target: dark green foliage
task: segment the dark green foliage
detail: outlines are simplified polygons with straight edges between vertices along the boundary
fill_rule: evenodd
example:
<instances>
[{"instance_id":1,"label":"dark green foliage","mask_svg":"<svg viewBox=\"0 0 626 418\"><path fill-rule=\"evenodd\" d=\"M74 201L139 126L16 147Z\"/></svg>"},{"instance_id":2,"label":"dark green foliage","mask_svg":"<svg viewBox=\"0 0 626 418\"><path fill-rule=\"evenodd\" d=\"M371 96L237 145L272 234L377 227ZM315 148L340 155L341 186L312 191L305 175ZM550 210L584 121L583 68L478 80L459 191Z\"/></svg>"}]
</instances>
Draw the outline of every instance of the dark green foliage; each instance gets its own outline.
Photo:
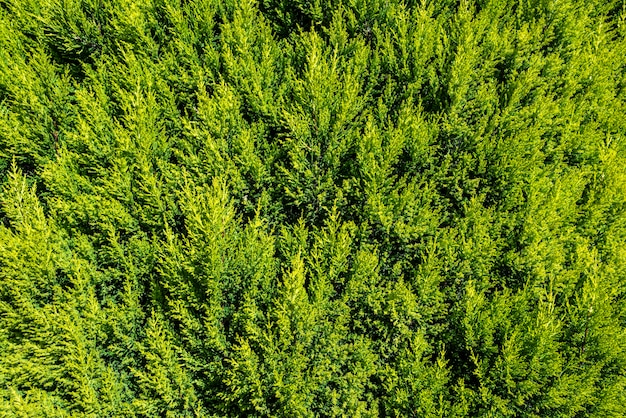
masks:
<instances>
[{"instance_id":1,"label":"dark green foliage","mask_svg":"<svg viewBox=\"0 0 626 418\"><path fill-rule=\"evenodd\" d=\"M184 416L623 417L626 413L626 8L623 0L332 1L0 0L0 416L180 417Z\"/></svg>"}]
</instances>

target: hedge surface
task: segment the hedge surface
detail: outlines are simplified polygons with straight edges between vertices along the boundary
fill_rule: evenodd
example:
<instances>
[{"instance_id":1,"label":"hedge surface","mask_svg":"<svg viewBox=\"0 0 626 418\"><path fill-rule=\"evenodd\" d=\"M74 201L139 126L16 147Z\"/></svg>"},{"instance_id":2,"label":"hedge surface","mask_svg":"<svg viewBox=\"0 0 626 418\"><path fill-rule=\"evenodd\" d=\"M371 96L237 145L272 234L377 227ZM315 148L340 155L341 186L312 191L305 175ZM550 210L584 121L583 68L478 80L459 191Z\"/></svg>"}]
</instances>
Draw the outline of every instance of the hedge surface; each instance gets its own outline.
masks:
<instances>
[{"instance_id":1,"label":"hedge surface","mask_svg":"<svg viewBox=\"0 0 626 418\"><path fill-rule=\"evenodd\" d=\"M417 417L624 417L626 413L626 3L622 0L258 0L0 0L0 417L239 417L380 416Z\"/></svg>"}]
</instances>

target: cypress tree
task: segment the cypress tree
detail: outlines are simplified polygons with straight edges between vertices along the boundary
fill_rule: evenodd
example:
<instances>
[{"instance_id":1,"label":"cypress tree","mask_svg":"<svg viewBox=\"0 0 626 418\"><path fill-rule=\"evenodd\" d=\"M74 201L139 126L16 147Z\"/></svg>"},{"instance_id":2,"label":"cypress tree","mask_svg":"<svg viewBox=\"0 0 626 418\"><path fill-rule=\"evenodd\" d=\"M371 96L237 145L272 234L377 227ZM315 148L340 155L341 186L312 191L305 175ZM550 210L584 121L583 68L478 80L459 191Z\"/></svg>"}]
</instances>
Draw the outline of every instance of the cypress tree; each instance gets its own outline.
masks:
<instances>
[{"instance_id":1,"label":"cypress tree","mask_svg":"<svg viewBox=\"0 0 626 418\"><path fill-rule=\"evenodd\" d=\"M621 417L626 409L626 118L626 7L621 0L443 0L269 1L0 0L0 415L5 416L194 416Z\"/></svg>"}]
</instances>

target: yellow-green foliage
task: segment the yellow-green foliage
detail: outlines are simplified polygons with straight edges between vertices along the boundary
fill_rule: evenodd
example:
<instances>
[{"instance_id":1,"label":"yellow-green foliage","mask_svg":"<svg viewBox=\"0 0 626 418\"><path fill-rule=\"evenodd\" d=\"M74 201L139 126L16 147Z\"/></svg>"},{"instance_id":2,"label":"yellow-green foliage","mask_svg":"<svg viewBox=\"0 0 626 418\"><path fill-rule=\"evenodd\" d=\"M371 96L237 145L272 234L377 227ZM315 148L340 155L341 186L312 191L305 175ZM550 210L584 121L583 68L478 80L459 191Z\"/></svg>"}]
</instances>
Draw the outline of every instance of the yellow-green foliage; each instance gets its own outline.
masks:
<instances>
[{"instance_id":1,"label":"yellow-green foliage","mask_svg":"<svg viewBox=\"0 0 626 418\"><path fill-rule=\"evenodd\" d=\"M626 3L622 0L295 0L111 0L0 0L0 416L39 417L325 416L472 417L623 417L626 413Z\"/></svg>"}]
</instances>

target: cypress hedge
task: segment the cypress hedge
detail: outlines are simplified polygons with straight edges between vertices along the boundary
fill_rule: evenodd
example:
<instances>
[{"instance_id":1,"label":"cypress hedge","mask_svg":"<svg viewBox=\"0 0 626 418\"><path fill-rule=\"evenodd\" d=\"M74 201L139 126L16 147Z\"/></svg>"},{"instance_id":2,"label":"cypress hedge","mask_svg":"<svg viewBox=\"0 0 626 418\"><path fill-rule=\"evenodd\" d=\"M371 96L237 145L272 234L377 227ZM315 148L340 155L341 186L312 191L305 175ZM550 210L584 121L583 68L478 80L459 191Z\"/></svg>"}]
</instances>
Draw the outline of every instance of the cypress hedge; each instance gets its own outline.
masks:
<instances>
[{"instance_id":1,"label":"cypress hedge","mask_svg":"<svg viewBox=\"0 0 626 418\"><path fill-rule=\"evenodd\" d=\"M36 0L0 0L0 417L311 417L622 417L626 415L626 3L622 0Z\"/></svg>"}]
</instances>

